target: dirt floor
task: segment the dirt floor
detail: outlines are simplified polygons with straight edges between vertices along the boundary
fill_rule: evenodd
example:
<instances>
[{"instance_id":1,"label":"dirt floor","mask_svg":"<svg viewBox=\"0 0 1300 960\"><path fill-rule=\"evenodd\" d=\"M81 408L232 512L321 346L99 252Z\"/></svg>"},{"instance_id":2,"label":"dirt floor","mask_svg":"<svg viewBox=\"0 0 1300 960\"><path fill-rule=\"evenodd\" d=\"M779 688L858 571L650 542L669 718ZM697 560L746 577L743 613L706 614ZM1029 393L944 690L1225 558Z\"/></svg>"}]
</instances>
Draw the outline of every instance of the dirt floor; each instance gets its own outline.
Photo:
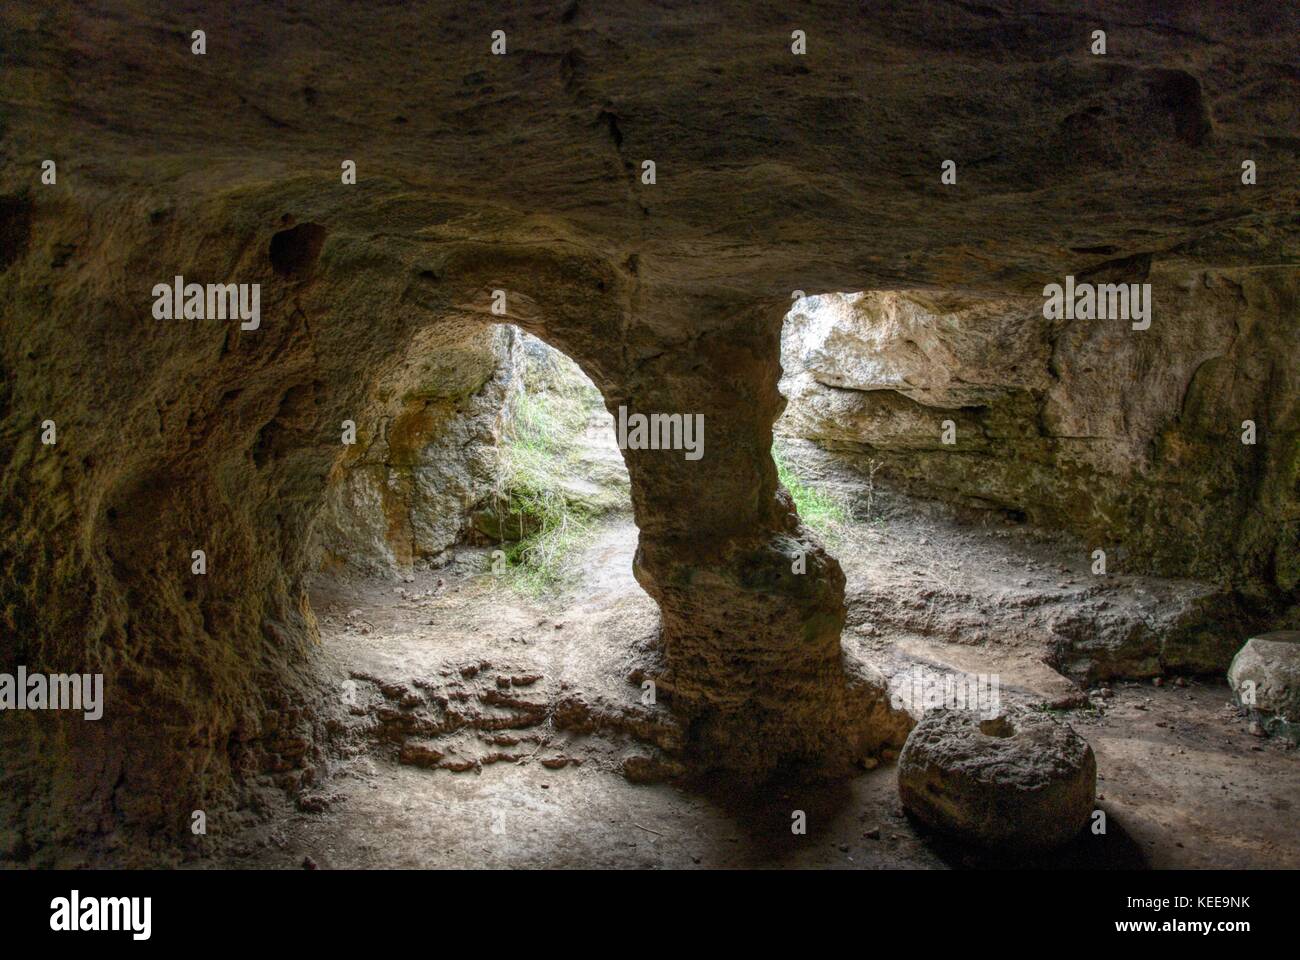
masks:
<instances>
[{"instance_id":1,"label":"dirt floor","mask_svg":"<svg viewBox=\"0 0 1300 960\"><path fill-rule=\"evenodd\" d=\"M627 678L655 642L656 610L630 574L637 529L628 519L605 523L581 559L574 587L549 600L528 599L490 573L487 551L462 549L454 563L400 582L321 577L311 598L322 630L321 668L333 677L351 729L350 748L297 813L272 823L250 822L226 856L199 864L247 867L762 867L929 868L997 866L1000 859L927 836L905 817L897 800L895 767L891 762L838 785L776 787L757 793L741 785L717 782L685 787L630 781L623 771L656 770L657 744L669 744L677 732L665 707L641 704L641 688ZM1043 662L1060 631L1125 636L1129 620L1149 623L1203 592L1201 585L1140 578L1090 578L1087 555L1075 545L1012 525L966 524L915 509L849 527L834 547L848 574L850 617L844 647L899 682L915 669L999 674L1003 700L1075 706L1063 713L1096 751L1106 835L1088 834L1040 862L1020 866L1300 868L1296 805L1300 800L1300 750L1252 735L1221 680L1122 681L1085 690ZM794 811L806 813L807 833L792 833Z\"/></svg>"}]
</instances>

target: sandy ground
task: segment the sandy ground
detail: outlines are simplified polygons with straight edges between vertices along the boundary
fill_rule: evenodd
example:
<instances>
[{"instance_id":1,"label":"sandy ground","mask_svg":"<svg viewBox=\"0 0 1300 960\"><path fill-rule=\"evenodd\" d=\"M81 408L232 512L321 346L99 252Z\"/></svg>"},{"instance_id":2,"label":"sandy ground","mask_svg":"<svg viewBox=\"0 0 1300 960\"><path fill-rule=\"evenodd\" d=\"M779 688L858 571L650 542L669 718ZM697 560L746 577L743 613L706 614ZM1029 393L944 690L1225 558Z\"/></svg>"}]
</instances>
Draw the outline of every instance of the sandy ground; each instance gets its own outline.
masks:
<instances>
[{"instance_id":1,"label":"sandy ground","mask_svg":"<svg viewBox=\"0 0 1300 960\"><path fill-rule=\"evenodd\" d=\"M892 763L836 785L778 785L761 791L720 781L684 787L629 782L619 771L626 757L647 753L644 745L604 717L641 716L649 730L671 729L670 717L639 704L640 689L626 679L638 649L654 642L655 608L630 575L636 527L620 519L604 526L581 560L576 587L547 602L529 600L486 573L486 554L463 550L455 564L402 583L322 578L311 599L322 626L322 668L334 677L355 728L350 755L340 758L303 810L276 821L250 825L217 865L252 867L756 867L929 868L997 866L1001 860L924 834L901 812ZM844 646L897 679L915 667L1000 674L1003 697L1036 704L1072 698L1084 705L1065 714L1098 754L1098 808L1107 812L1106 835L1083 834L1075 843L1030 866L1300 868L1296 804L1300 801L1300 751L1250 734L1222 681L1118 682L1092 697L1044 663L1043 624L1055 617L1143 616L1144 595L1167 605L1197 593L1199 586L1133 578L1097 584L1085 579L1086 561L1070 545L1011 527L966 526L918 513L853 527L836 548L849 577L850 619ZM393 724L421 697L456 714L459 730L410 732ZM559 729L553 719L576 697L595 730ZM791 832L795 810L806 813L807 833ZM425 746L400 762L402 741Z\"/></svg>"}]
</instances>

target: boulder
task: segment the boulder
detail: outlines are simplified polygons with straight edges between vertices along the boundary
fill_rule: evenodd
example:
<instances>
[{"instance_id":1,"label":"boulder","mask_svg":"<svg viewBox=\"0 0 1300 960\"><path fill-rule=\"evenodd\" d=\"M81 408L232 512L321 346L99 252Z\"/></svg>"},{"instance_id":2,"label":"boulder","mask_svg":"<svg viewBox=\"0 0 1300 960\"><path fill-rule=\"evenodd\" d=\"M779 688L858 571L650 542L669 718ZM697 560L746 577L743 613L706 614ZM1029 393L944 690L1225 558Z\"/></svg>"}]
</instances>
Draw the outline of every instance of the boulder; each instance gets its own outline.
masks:
<instances>
[{"instance_id":1,"label":"boulder","mask_svg":"<svg viewBox=\"0 0 1300 960\"><path fill-rule=\"evenodd\" d=\"M928 711L912 731L899 758L899 792L904 807L919 822L972 844L1011 851L1047 850L1071 840L1083 828L1093 808L1096 783L1096 762L1091 746L1067 724L1047 715L1007 710L990 719L971 711L939 709Z\"/></svg>"},{"instance_id":2,"label":"boulder","mask_svg":"<svg viewBox=\"0 0 1300 960\"><path fill-rule=\"evenodd\" d=\"M1228 681L1240 703L1260 713L1263 727L1267 732L1288 735L1300 742L1300 630L1287 630L1263 634L1250 638L1236 654L1228 671Z\"/></svg>"}]
</instances>

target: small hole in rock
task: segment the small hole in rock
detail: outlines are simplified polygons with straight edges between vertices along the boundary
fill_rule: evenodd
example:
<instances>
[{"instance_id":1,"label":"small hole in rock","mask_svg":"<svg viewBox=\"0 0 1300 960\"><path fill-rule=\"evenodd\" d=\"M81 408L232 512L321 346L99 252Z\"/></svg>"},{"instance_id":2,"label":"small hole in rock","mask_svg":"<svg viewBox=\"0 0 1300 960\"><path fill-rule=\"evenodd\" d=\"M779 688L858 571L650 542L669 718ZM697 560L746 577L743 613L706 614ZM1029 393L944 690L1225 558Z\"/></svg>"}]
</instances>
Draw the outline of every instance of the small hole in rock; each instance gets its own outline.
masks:
<instances>
[{"instance_id":1,"label":"small hole in rock","mask_svg":"<svg viewBox=\"0 0 1300 960\"><path fill-rule=\"evenodd\" d=\"M33 217L33 205L28 197L15 195L0 197L0 269L6 268L25 254L31 240Z\"/></svg>"},{"instance_id":2,"label":"small hole in rock","mask_svg":"<svg viewBox=\"0 0 1300 960\"><path fill-rule=\"evenodd\" d=\"M282 276L299 276L308 273L319 255L327 232L323 226L308 222L277 233L271 239L269 255L273 269Z\"/></svg>"},{"instance_id":3,"label":"small hole in rock","mask_svg":"<svg viewBox=\"0 0 1300 960\"><path fill-rule=\"evenodd\" d=\"M1005 717L998 717L981 721L979 729L982 734L992 737L1005 738L1013 736L1016 731L1010 720Z\"/></svg>"}]
</instances>

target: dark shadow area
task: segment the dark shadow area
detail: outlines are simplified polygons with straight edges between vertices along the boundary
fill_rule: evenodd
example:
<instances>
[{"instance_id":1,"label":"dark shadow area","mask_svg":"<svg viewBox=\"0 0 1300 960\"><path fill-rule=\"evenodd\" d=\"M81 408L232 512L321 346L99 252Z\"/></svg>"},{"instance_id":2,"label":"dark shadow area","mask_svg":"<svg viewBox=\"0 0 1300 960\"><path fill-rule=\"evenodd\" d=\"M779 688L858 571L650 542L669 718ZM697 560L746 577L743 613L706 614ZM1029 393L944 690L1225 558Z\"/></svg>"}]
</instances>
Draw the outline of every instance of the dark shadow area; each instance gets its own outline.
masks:
<instances>
[{"instance_id":1,"label":"dark shadow area","mask_svg":"<svg viewBox=\"0 0 1300 960\"><path fill-rule=\"evenodd\" d=\"M1075 839L1055 850L1036 854L991 850L966 844L929 828L909 817L909 822L935 855L950 868L976 870L1145 870L1151 868L1140 845L1108 811L1105 835L1094 835L1089 827L1081 830Z\"/></svg>"},{"instance_id":2,"label":"dark shadow area","mask_svg":"<svg viewBox=\"0 0 1300 960\"><path fill-rule=\"evenodd\" d=\"M328 231L322 225L307 222L276 233L272 238L269 250L270 261L277 274L286 277L302 276L308 273L314 265L323 246Z\"/></svg>"}]
</instances>

